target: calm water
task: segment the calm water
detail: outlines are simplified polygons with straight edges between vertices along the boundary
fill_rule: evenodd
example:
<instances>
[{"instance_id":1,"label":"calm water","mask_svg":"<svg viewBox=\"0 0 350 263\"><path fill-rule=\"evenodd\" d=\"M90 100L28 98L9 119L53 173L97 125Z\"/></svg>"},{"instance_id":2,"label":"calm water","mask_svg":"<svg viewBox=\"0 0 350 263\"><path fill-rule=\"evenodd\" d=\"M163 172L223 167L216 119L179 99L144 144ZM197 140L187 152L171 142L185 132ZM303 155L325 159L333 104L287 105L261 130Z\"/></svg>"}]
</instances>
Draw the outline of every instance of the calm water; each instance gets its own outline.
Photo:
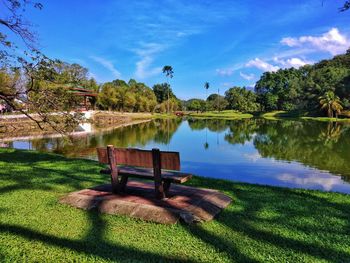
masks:
<instances>
[{"instance_id":1,"label":"calm water","mask_svg":"<svg viewBox=\"0 0 350 263\"><path fill-rule=\"evenodd\" d=\"M63 154L69 157L82 157L96 160L95 147L110 144L121 147L133 147L149 149L156 147L162 150L180 151L182 170L203 176L233 180L245 182L281 186L324 190L350 193L350 126L346 124L326 123L308 121L306 122L285 120L281 121L270 121L261 119L245 120L178 120L158 120L90 135L73 138L73 145L68 145L60 138L37 139L29 141L13 141L9 145L16 148L50 151Z\"/></svg>"}]
</instances>

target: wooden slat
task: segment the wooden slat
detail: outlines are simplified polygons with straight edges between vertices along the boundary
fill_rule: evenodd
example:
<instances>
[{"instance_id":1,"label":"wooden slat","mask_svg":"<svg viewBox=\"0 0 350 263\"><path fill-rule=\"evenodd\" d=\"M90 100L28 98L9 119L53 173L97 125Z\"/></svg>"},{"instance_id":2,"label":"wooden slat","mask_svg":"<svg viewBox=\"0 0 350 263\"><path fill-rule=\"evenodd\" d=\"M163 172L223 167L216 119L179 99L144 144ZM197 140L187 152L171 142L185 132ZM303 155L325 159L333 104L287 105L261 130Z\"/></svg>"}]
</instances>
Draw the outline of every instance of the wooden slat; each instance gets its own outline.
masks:
<instances>
[{"instance_id":1,"label":"wooden slat","mask_svg":"<svg viewBox=\"0 0 350 263\"><path fill-rule=\"evenodd\" d=\"M153 170L152 168L143 168L128 166L121 166L119 167L118 168L118 174L121 175L126 175L131 177L135 177L149 179L154 179ZM191 174L184 173L176 171L162 170L161 172L163 181L164 180L169 180L174 183L183 183L187 181L192 178ZM110 174L111 171L108 169L104 169L100 172L106 174Z\"/></svg>"},{"instance_id":2,"label":"wooden slat","mask_svg":"<svg viewBox=\"0 0 350 263\"><path fill-rule=\"evenodd\" d=\"M97 151L98 161L101 163L105 164L109 164L108 161L107 149L105 148L98 148L96 149Z\"/></svg>"},{"instance_id":3,"label":"wooden slat","mask_svg":"<svg viewBox=\"0 0 350 263\"><path fill-rule=\"evenodd\" d=\"M128 165L132 166L145 167L149 168L153 167L152 154L152 152L150 151L136 149L116 148L115 147L115 152L116 160L119 165Z\"/></svg>"},{"instance_id":4,"label":"wooden slat","mask_svg":"<svg viewBox=\"0 0 350 263\"><path fill-rule=\"evenodd\" d=\"M127 148L115 148L114 150L116 157L116 161L118 165L124 164L123 165L143 167L152 168L153 166L152 152L147 150L134 149L130 148L126 149ZM178 152L161 152L161 167L162 169L178 171L180 170L180 157ZM107 148L97 148L98 159L100 163L108 164Z\"/></svg>"}]
</instances>

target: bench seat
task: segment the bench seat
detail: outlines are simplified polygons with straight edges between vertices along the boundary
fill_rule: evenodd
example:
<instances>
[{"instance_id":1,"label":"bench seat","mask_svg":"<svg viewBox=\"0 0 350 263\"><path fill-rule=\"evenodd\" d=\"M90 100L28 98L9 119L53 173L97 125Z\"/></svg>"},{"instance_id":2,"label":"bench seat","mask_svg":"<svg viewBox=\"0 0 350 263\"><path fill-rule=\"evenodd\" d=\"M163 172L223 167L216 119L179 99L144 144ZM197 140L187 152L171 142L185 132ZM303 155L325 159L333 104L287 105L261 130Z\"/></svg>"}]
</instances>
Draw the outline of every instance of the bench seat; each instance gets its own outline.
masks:
<instances>
[{"instance_id":1,"label":"bench seat","mask_svg":"<svg viewBox=\"0 0 350 263\"><path fill-rule=\"evenodd\" d=\"M118 174L122 176L135 177L149 179L154 179L154 173L152 168L147 168L131 166L118 166ZM165 170L161 169L161 176L163 181L167 180L173 183L183 183L191 179L192 175L190 174L177 171ZM104 169L100 171L102 172L100 173L106 174L110 174L112 170L108 169Z\"/></svg>"}]
</instances>

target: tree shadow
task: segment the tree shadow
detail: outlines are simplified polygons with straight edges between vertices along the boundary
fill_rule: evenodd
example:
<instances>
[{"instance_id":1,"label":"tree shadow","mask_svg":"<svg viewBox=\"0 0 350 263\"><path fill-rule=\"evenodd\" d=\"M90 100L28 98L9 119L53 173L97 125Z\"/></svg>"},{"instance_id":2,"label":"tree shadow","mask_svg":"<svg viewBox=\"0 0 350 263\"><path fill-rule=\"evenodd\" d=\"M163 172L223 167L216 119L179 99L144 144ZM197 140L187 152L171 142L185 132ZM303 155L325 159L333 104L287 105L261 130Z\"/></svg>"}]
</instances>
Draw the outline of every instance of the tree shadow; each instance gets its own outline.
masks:
<instances>
[{"instance_id":1,"label":"tree shadow","mask_svg":"<svg viewBox=\"0 0 350 263\"><path fill-rule=\"evenodd\" d=\"M262 244L267 244L283 250L287 253L305 254L319 260L346 262L350 257L350 251L340 250L332 247L332 242L338 243L338 247L350 247L350 238L349 240L350 226L348 220L350 217L350 204L341 204L319 196L317 192L308 192L291 190L282 188L268 187L264 188L247 184L238 184L225 182L206 180L212 187L216 184L218 188L229 193L234 199L232 206L238 206L243 209L234 210L229 208L223 211L216 219L217 223L229 228L233 231ZM199 225L194 225L189 227L185 227L191 234L201 239L208 244L216 248L229 254L230 257L241 262L254 262L255 260L242 253L233 242L229 241L225 238L209 231ZM347 222L346 226L340 227L336 225L329 225L325 228L322 224L308 223L311 220L327 220L328 215L336 216L337 218ZM272 218L265 218L261 215L267 210L273 211L274 215ZM313 233L318 233L317 239L321 239L316 241L304 237ZM282 234L274 229L287 229L292 232L286 231ZM258 247L256 253L259 254ZM342 237L341 242L338 240Z\"/></svg>"},{"instance_id":2,"label":"tree shadow","mask_svg":"<svg viewBox=\"0 0 350 263\"><path fill-rule=\"evenodd\" d=\"M0 193L4 194L12 191L29 189L34 190L52 190L61 185L64 185L76 190L84 188L88 184L92 186L107 181L109 178L99 173L99 165L92 166L90 160L76 159L71 159L68 163L66 158L62 156L50 154L42 154L37 152L17 150L4 151L0 151L1 162L6 163L6 169L0 172L0 177L4 183L6 181L7 185L0 187Z\"/></svg>"}]
</instances>

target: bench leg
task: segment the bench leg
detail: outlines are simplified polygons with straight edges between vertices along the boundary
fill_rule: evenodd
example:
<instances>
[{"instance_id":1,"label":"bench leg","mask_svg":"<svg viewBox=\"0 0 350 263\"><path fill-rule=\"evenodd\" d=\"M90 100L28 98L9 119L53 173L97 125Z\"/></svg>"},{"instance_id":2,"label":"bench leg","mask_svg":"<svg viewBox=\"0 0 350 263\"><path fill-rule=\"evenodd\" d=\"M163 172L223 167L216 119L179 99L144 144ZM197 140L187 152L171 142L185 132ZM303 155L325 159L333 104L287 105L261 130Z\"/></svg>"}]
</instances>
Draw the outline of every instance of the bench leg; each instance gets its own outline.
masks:
<instances>
[{"instance_id":1,"label":"bench leg","mask_svg":"<svg viewBox=\"0 0 350 263\"><path fill-rule=\"evenodd\" d=\"M159 182L155 181L155 186L156 198L159 199L163 199L167 197L169 197L169 191L171 183L171 181L167 180L166 180Z\"/></svg>"},{"instance_id":2,"label":"bench leg","mask_svg":"<svg viewBox=\"0 0 350 263\"><path fill-rule=\"evenodd\" d=\"M120 190L121 192L125 192L126 191L126 187L128 180L128 176L126 175L122 175L124 176L121 176L120 186Z\"/></svg>"},{"instance_id":3,"label":"bench leg","mask_svg":"<svg viewBox=\"0 0 350 263\"><path fill-rule=\"evenodd\" d=\"M112 193L117 194L119 191L120 186L119 185L118 175L117 171L111 171L111 181L112 189Z\"/></svg>"},{"instance_id":4,"label":"bench leg","mask_svg":"<svg viewBox=\"0 0 350 263\"><path fill-rule=\"evenodd\" d=\"M160 181L162 182L159 182L155 181L155 190L156 198L159 199L164 199L166 197L164 191L164 182Z\"/></svg>"},{"instance_id":5,"label":"bench leg","mask_svg":"<svg viewBox=\"0 0 350 263\"><path fill-rule=\"evenodd\" d=\"M169 192L171 184L171 181L169 180L164 180L163 187L165 196L168 197L169 197Z\"/></svg>"}]
</instances>

